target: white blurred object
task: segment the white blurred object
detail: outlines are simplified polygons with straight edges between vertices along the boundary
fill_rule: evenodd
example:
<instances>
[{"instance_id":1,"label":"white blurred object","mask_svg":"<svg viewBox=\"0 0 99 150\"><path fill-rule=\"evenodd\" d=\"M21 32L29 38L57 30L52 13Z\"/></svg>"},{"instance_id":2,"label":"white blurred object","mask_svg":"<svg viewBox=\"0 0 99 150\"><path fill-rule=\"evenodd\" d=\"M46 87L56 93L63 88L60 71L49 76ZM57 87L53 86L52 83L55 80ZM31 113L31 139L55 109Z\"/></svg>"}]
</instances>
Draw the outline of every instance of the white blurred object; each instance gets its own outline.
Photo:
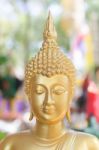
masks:
<instances>
[{"instance_id":1,"label":"white blurred object","mask_svg":"<svg viewBox=\"0 0 99 150\"><path fill-rule=\"evenodd\" d=\"M16 133L21 125L22 121L20 120L14 120L13 122L9 122L2 120L0 120L0 130L8 133Z\"/></svg>"}]
</instances>

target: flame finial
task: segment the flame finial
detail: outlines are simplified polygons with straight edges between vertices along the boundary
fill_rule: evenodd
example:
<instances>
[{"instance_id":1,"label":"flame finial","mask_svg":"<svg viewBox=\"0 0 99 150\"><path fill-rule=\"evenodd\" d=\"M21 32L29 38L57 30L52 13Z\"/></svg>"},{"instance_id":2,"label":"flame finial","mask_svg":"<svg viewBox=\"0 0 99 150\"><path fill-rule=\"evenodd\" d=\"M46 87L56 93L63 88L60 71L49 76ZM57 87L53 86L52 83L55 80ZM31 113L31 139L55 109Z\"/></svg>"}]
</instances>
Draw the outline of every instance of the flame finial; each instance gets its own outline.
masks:
<instances>
[{"instance_id":1,"label":"flame finial","mask_svg":"<svg viewBox=\"0 0 99 150\"><path fill-rule=\"evenodd\" d=\"M57 39L57 35L54 24L52 16L50 11L49 10L49 14L46 22L45 29L43 34L44 40L52 39L55 40Z\"/></svg>"}]
</instances>

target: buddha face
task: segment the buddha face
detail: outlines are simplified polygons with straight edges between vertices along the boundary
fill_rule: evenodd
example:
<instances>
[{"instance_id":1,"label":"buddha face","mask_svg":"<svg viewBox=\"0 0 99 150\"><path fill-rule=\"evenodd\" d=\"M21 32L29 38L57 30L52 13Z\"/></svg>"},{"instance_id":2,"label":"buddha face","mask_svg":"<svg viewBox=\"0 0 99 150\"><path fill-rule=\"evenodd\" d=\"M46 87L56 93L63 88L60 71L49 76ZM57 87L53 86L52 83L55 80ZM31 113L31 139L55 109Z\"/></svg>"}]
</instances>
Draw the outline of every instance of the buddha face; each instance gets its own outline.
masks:
<instances>
[{"instance_id":1,"label":"buddha face","mask_svg":"<svg viewBox=\"0 0 99 150\"><path fill-rule=\"evenodd\" d=\"M66 114L68 108L69 102L68 98L69 90L69 82L68 78L64 75L56 75L51 77L47 77L42 75L36 75L33 79L31 83L31 99L30 101L33 113L37 119L38 120L41 122L49 124L51 123L51 124L58 121L62 120Z\"/></svg>"}]
</instances>

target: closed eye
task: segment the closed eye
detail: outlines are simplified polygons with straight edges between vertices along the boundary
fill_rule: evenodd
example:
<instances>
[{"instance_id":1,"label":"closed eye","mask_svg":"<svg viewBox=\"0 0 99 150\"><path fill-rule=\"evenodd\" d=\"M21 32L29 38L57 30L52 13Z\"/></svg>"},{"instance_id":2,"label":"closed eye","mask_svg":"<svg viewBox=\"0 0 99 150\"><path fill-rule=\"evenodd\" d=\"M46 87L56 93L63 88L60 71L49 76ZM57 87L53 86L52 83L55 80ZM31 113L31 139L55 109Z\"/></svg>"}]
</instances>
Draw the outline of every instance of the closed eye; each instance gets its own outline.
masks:
<instances>
[{"instance_id":1,"label":"closed eye","mask_svg":"<svg viewBox=\"0 0 99 150\"><path fill-rule=\"evenodd\" d=\"M44 86L40 85L37 85L36 88L36 93L38 94L42 94L46 91L45 90Z\"/></svg>"},{"instance_id":2,"label":"closed eye","mask_svg":"<svg viewBox=\"0 0 99 150\"><path fill-rule=\"evenodd\" d=\"M57 94L58 95L59 95L65 92L66 91L65 87L58 85L59 86L55 86L53 90L53 93Z\"/></svg>"},{"instance_id":3,"label":"closed eye","mask_svg":"<svg viewBox=\"0 0 99 150\"><path fill-rule=\"evenodd\" d=\"M39 94L43 94L45 92L42 90L36 90L36 93Z\"/></svg>"},{"instance_id":4,"label":"closed eye","mask_svg":"<svg viewBox=\"0 0 99 150\"><path fill-rule=\"evenodd\" d=\"M59 95L65 92L65 90L61 89L57 90L54 90L54 93Z\"/></svg>"}]
</instances>

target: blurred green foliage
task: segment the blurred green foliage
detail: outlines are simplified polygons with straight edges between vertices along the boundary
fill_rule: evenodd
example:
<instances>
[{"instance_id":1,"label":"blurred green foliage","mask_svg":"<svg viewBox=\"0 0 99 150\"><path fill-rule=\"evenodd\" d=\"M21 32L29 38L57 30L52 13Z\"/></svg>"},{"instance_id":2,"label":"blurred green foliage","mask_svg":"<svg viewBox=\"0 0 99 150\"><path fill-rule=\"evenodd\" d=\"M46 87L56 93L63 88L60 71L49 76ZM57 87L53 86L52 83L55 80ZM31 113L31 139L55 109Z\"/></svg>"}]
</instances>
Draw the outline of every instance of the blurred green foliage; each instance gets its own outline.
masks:
<instances>
[{"instance_id":1,"label":"blurred green foliage","mask_svg":"<svg viewBox=\"0 0 99 150\"><path fill-rule=\"evenodd\" d=\"M1 140L6 137L7 134L3 132L0 131L0 140Z\"/></svg>"},{"instance_id":2,"label":"blurred green foliage","mask_svg":"<svg viewBox=\"0 0 99 150\"><path fill-rule=\"evenodd\" d=\"M0 65L7 63L8 59L6 56L0 56Z\"/></svg>"}]
</instances>

